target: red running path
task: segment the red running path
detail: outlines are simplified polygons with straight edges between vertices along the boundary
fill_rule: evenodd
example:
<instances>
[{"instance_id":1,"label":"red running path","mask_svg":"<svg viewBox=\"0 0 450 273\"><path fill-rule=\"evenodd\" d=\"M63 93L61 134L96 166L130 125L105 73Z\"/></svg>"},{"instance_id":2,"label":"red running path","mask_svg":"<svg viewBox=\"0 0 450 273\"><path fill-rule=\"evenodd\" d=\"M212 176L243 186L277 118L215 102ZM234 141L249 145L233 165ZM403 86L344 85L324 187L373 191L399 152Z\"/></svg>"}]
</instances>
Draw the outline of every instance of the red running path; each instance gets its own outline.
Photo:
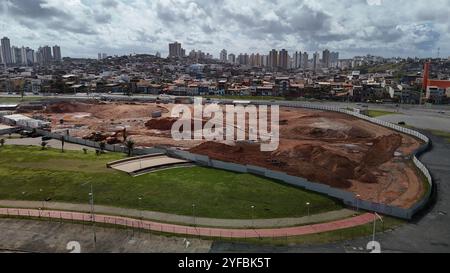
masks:
<instances>
[{"instance_id":1,"label":"red running path","mask_svg":"<svg viewBox=\"0 0 450 273\"><path fill-rule=\"evenodd\" d=\"M94 215L94 223L110 224L161 232L188 235L211 237L244 238L266 238L306 235L326 232L354 227L366 224L372 222L374 218L373 214L367 213L362 215L346 219L330 222L296 227L292 227L273 229L229 229L202 227L183 226L179 225L162 223L118 216L112 216L97 214ZM50 218L54 219L89 222L92 222L92 215L88 213L61 211L46 210L28 209L0 208L0 215L26 217Z\"/></svg>"}]
</instances>

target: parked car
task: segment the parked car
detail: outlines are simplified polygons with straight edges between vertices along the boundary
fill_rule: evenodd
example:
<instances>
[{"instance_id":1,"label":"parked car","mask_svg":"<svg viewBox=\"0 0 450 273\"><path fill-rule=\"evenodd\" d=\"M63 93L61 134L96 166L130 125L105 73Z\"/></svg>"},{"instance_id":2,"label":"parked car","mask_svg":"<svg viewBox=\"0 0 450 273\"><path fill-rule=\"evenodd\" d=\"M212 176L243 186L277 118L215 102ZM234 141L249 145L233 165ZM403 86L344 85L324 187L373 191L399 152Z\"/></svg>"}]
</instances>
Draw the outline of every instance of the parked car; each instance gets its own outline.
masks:
<instances>
[{"instance_id":1,"label":"parked car","mask_svg":"<svg viewBox=\"0 0 450 273\"><path fill-rule=\"evenodd\" d=\"M42 139L42 141L47 141L52 140L52 138L48 136L43 136Z\"/></svg>"},{"instance_id":2,"label":"parked car","mask_svg":"<svg viewBox=\"0 0 450 273\"><path fill-rule=\"evenodd\" d=\"M23 130L19 132L22 137L27 137L34 138L39 137L39 134L37 132L33 131L25 130Z\"/></svg>"}]
</instances>

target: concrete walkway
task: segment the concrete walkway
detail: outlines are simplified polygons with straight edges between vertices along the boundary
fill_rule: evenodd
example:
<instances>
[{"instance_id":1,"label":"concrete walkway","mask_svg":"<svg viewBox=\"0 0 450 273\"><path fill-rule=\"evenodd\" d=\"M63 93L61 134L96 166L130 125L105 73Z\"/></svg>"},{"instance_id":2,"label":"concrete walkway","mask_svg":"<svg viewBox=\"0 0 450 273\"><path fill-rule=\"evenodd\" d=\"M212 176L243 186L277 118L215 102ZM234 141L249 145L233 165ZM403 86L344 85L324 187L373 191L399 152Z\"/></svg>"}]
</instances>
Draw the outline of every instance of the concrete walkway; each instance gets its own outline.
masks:
<instances>
[{"instance_id":1,"label":"concrete walkway","mask_svg":"<svg viewBox=\"0 0 450 273\"><path fill-rule=\"evenodd\" d=\"M111 216L99 214L92 215L88 213L73 212L49 210L27 209L6 208L0 208L0 215L8 216L46 218L73 221L77 221L116 225L134 228L174 234L209 237L232 238L269 238L295 236L314 234L350 228L370 223L374 219L373 215L369 213L351 218L325 223L296 227L273 229L229 229L201 227L183 226L178 225L161 223L118 216Z\"/></svg>"},{"instance_id":2,"label":"concrete walkway","mask_svg":"<svg viewBox=\"0 0 450 273\"><path fill-rule=\"evenodd\" d=\"M127 217L158 221L168 223L176 223L188 225L193 225L209 227L238 228L245 228L249 227L262 228L274 228L298 226L316 223L323 223L351 217L355 214L355 211L345 209L312 215L308 217L292 218L266 219L243 220L237 219L222 219L206 218L187 216L156 212L114 207L109 206L95 205L95 212L108 215L117 215ZM90 204L76 204L52 202L30 201L22 201L0 200L0 207L40 209L49 210L56 210L80 212L91 212Z\"/></svg>"},{"instance_id":3,"label":"concrete walkway","mask_svg":"<svg viewBox=\"0 0 450 273\"><path fill-rule=\"evenodd\" d=\"M7 145L29 146L36 146L41 147L41 143L42 141L41 137L35 138L12 138L10 139L6 137L4 137L6 146ZM80 145L76 144L70 143L66 141L64 147L65 150L80 151L84 148L91 151L95 151L95 149L90 147ZM45 142L49 143L48 144L47 147L50 148L61 149L61 142L62 141L53 139Z\"/></svg>"}]
</instances>

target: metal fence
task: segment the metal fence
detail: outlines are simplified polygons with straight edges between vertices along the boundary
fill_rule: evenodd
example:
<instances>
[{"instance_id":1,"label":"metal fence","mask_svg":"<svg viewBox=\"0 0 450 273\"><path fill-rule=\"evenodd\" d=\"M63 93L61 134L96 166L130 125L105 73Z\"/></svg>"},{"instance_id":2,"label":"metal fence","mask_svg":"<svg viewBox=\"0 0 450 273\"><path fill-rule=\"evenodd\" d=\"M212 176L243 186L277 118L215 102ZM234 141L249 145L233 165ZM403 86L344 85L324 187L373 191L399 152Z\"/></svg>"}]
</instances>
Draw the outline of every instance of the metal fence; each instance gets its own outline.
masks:
<instances>
[{"instance_id":1,"label":"metal fence","mask_svg":"<svg viewBox=\"0 0 450 273\"><path fill-rule=\"evenodd\" d=\"M15 217L22 217L43 219L51 221L67 222L71 222L94 225L109 225L122 226L128 229L145 230L149 231L184 235L189 236L208 237L249 239L276 238L285 238L293 236L304 235L330 231L338 231L352 226L371 223L373 218L369 213L355 217L358 219L353 218L338 220L332 223L321 223L304 226L294 227L257 229L251 227L251 221L248 228L236 229L207 227L199 226L186 226L174 224L156 222L144 219L138 219L121 216L106 215L83 212L62 211L19 208L0 208L0 216Z\"/></svg>"},{"instance_id":2,"label":"metal fence","mask_svg":"<svg viewBox=\"0 0 450 273\"><path fill-rule=\"evenodd\" d=\"M5 135L11 134L16 132L19 130L16 128L8 128L4 129L0 129L0 136Z\"/></svg>"}]
</instances>

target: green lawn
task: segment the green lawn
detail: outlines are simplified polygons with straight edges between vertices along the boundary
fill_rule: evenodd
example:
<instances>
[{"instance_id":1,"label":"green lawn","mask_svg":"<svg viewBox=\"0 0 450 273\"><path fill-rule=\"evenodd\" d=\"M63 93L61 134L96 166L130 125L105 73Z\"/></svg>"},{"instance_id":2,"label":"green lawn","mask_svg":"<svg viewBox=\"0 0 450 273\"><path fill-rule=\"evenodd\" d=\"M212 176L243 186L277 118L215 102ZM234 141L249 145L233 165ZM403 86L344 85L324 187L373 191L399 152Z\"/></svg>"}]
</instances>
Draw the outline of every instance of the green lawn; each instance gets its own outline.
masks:
<instances>
[{"instance_id":1,"label":"green lawn","mask_svg":"<svg viewBox=\"0 0 450 273\"><path fill-rule=\"evenodd\" d=\"M196 204L195 215L203 217L246 219L251 218L251 205L255 206L254 218L298 217L307 215L306 201L311 203L311 214L343 208L339 202L320 195L278 183L274 181L247 174L241 174L200 167L173 169L157 172L133 178L124 173L106 168L105 163L124 157L120 154L109 153L98 157L92 152L86 155L82 152L70 151L63 153L56 149L50 149L43 151L39 147L5 146L0 149L0 200L41 200L49 198L54 201L77 203L88 203L89 182L93 182L96 204L142 209L186 215L192 215L192 203ZM140 205L138 199L141 195L143 198Z\"/></svg>"},{"instance_id":2,"label":"green lawn","mask_svg":"<svg viewBox=\"0 0 450 273\"><path fill-rule=\"evenodd\" d=\"M430 130L432 134L443 138L447 140L447 142L449 142L450 144L450 133L448 132L441 131L437 130Z\"/></svg>"},{"instance_id":3,"label":"green lawn","mask_svg":"<svg viewBox=\"0 0 450 273\"><path fill-rule=\"evenodd\" d=\"M23 99L19 97L1 97L0 95L0 103L11 103L11 104L23 102L32 101L37 101L42 99L42 97L26 97L26 95Z\"/></svg>"},{"instance_id":4,"label":"green lawn","mask_svg":"<svg viewBox=\"0 0 450 273\"><path fill-rule=\"evenodd\" d=\"M398 114L398 113L386 111L376 110L369 110L367 115L374 118L387 115Z\"/></svg>"},{"instance_id":5,"label":"green lawn","mask_svg":"<svg viewBox=\"0 0 450 273\"><path fill-rule=\"evenodd\" d=\"M283 97L271 96L237 96L233 95L227 96L226 95L222 96L211 96L207 95L209 96L204 96L204 98L217 99L223 99L242 100L278 100L276 101L283 100L287 100L287 99Z\"/></svg>"}]
</instances>

